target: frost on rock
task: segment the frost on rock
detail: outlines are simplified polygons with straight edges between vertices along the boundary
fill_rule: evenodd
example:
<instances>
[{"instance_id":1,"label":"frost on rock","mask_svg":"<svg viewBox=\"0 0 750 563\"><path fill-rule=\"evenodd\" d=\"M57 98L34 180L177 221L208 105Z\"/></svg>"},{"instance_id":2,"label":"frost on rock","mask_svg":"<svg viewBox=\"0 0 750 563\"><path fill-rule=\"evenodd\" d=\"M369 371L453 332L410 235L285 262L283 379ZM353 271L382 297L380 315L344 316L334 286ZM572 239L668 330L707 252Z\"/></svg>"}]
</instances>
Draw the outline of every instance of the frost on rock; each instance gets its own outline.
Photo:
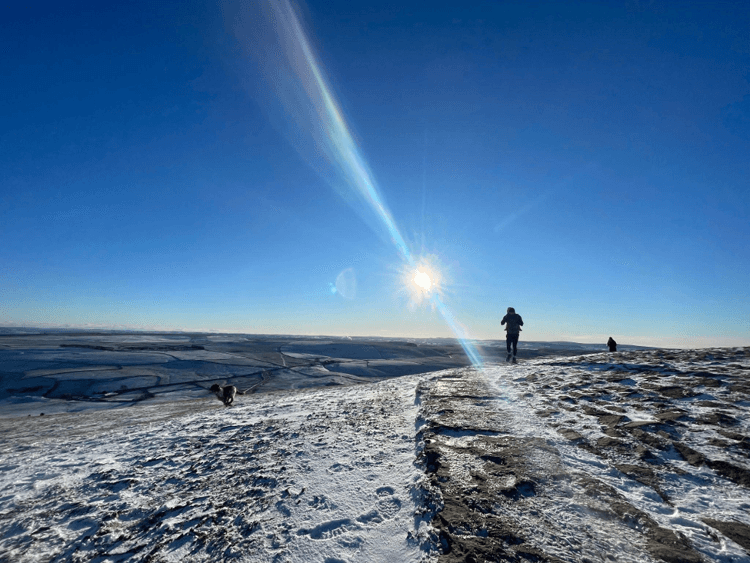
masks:
<instances>
[{"instance_id":1,"label":"frost on rock","mask_svg":"<svg viewBox=\"0 0 750 563\"><path fill-rule=\"evenodd\" d=\"M439 535L440 561L560 561L685 562L750 560L750 507L748 442L750 434L748 368L748 349L698 351L644 351L528 361L520 365L457 370L420 386L423 449L421 456L432 486L438 489L444 505L432 522Z\"/></svg>"}]
</instances>

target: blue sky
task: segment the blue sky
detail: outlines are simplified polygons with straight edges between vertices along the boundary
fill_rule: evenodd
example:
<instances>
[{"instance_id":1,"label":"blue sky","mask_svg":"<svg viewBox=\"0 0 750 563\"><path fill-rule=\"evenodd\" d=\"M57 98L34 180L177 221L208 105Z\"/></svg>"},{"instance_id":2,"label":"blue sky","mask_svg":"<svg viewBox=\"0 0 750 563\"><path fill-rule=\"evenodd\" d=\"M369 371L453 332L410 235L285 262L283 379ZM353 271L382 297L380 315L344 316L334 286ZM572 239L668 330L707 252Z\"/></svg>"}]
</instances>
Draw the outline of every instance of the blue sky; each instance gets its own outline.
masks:
<instances>
[{"instance_id":1,"label":"blue sky","mask_svg":"<svg viewBox=\"0 0 750 563\"><path fill-rule=\"evenodd\" d=\"M471 337L503 338L499 320L510 305L526 320L522 339L598 342L611 335L619 342L671 346L750 345L750 11L745 3L660 3L350 2L329 1L301 5L299 13L321 72L386 208L415 261L430 265L442 301ZM284 40L261 18L259 5L186 1L170 3L80 3L3 7L0 30L0 232L0 324L101 326L266 333L393 336L450 336L452 332L432 300L419 298L409 280L412 269L374 211L357 193L320 142L327 130L304 103L305 80L284 65Z\"/></svg>"}]
</instances>

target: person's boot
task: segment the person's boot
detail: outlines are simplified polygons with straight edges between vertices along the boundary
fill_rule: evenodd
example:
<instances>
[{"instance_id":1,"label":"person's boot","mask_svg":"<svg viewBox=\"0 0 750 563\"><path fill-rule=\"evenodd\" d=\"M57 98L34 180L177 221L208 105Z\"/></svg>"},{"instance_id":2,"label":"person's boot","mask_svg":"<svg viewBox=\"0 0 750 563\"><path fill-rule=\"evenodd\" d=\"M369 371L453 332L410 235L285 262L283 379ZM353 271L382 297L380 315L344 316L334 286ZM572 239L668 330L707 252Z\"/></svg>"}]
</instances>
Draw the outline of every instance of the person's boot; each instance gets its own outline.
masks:
<instances>
[{"instance_id":1,"label":"person's boot","mask_svg":"<svg viewBox=\"0 0 750 563\"><path fill-rule=\"evenodd\" d=\"M515 363L517 362L515 354L512 358L512 363L516 364Z\"/></svg>"},{"instance_id":2,"label":"person's boot","mask_svg":"<svg viewBox=\"0 0 750 563\"><path fill-rule=\"evenodd\" d=\"M511 359L511 355L512 354L508 353L506 358L506 362L509 362Z\"/></svg>"}]
</instances>

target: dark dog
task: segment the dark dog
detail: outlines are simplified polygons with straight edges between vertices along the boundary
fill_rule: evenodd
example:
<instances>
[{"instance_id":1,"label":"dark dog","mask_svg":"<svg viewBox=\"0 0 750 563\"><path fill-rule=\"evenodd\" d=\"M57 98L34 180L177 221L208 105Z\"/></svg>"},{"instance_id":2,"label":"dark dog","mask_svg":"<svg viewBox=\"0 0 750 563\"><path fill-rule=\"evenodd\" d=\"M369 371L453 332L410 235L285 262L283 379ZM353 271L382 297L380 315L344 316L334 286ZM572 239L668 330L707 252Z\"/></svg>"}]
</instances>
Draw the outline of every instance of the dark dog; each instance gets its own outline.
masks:
<instances>
[{"instance_id":1,"label":"dark dog","mask_svg":"<svg viewBox=\"0 0 750 563\"><path fill-rule=\"evenodd\" d=\"M211 391L215 393L218 398L227 406L231 406L233 404L235 397L238 393L241 394L234 385L221 386L217 384L213 384L210 388Z\"/></svg>"}]
</instances>

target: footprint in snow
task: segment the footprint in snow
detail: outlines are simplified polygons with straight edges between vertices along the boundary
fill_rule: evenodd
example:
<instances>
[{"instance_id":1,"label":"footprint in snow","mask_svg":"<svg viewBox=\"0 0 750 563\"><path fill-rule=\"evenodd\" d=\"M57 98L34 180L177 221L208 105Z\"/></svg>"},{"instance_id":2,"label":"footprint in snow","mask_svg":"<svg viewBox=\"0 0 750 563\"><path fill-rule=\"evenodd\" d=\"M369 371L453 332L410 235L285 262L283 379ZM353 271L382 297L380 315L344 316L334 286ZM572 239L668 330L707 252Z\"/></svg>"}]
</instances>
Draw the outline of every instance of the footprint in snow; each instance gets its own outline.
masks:
<instances>
[{"instance_id":1,"label":"footprint in snow","mask_svg":"<svg viewBox=\"0 0 750 563\"><path fill-rule=\"evenodd\" d=\"M393 488L388 486L384 486L377 489L376 488L376 493L378 497L386 497L394 494L394 492L395 492Z\"/></svg>"},{"instance_id":2,"label":"footprint in snow","mask_svg":"<svg viewBox=\"0 0 750 563\"><path fill-rule=\"evenodd\" d=\"M324 496L315 495L312 499L307 502L308 505L313 507L319 510L330 510L336 508L335 502L333 504L329 499Z\"/></svg>"},{"instance_id":3,"label":"footprint in snow","mask_svg":"<svg viewBox=\"0 0 750 563\"><path fill-rule=\"evenodd\" d=\"M376 493L379 498L374 509L358 517L357 521L366 525L372 525L381 523L384 521L392 518L400 511L402 504L400 500L392 496L394 493L394 489L386 486L377 489Z\"/></svg>"},{"instance_id":4,"label":"footprint in snow","mask_svg":"<svg viewBox=\"0 0 750 563\"><path fill-rule=\"evenodd\" d=\"M329 469L329 471L336 473L343 471L352 471L353 469L352 467L338 463L334 463Z\"/></svg>"},{"instance_id":5,"label":"footprint in snow","mask_svg":"<svg viewBox=\"0 0 750 563\"><path fill-rule=\"evenodd\" d=\"M392 518L400 508L400 502L398 501L383 505L379 500L377 508L370 511L357 517L355 523L348 519L329 522L320 525L310 530L303 530L302 533L307 533L312 539L328 539L352 530L360 529L360 524L366 526L373 526L381 523L388 519Z\"/></svg>"},{"instance_id":6,"label":"footprint in snow","mask_svg":"<svg viewBox=\"0 0 750 563\"><path fill-rule=\"evenodd\" d=\"M400 511L401 507L401 501L396 498L387 498L377 501L377 509L383 518L388 519L392 518Z\"/></svg>"},{"instance_id":7,"label":"footprint in snow","mask_svg":"<svg viewBox=\"0 0 750 563\"><path fill-rule=\"evenodd\" d=\"M323 523L311 529L301 529L296 533L299 535L307 535L311 538L317 540L326 540L342 534L348 531L358 529L358 525L347 518L348 519L335 520Z\"/></svg>"},{"instance_id":8,"label":"footprint in snow","mask_svg":"<svg viewBox=\"0 0 750 563\"><path fill-rule=\"evenodd\" d=\"M342 536L341 538L337 539L337 543L342 547L347 549L354 550L361 548L364 542L362 538L357 536L351 537Z\"/></svg>"},{"instance_id":9,"label":"footprint in snow","mask_svg":"<svg viewBox=\"0 0 750 563\"><path fill-rule=\"evenodd\" d=\"M384 520L380 514L377 510L371 510L371 511L358 517L357 520L359 522L366 525L370 525L382 523Z\"/></svg>"},{"instance_id":10,"label":"footprint in snow","mask_svg":"<svg viewBox=\"0 0 750 563\"><path fill-rule=\"evenodd\" d=\"M359 516L353 521L349 518L325 522L313 528L308 529L304 528L297 531L297 535L306 535L315 540L327 540L341 535L347 532L361 529L363 527L374 526L394 517L400 510L402 505L401 501L393 496L395 490L390 487L381 487L376 490L376 495L379 497L373 510ZM353 538L352 542L360 542L360 538ZM314 498L318 500L319 496ZM324 498L320 499L325 502ZM309 503L314 505L317 503Z\"/></svg>"}]
</instances>

